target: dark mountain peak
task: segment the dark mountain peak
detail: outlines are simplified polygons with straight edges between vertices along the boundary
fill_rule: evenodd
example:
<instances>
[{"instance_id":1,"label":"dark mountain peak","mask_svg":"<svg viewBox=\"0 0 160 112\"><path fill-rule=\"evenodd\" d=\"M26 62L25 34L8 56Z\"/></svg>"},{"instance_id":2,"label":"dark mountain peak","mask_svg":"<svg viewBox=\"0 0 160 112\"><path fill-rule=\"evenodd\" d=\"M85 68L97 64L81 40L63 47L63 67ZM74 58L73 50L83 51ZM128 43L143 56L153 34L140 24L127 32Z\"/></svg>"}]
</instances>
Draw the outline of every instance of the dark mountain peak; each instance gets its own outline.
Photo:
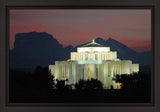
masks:
<instances>
[{"instance_id":1,"label":"dark mountain peak","mask_svg":"<svg viewBox=\"0 0 160 112\"><path fill-rule=\"evenodd\" d=\"M108 42L115 42L120 43L120 42L116 40L111 38L110 36L107 41Z\"/></svg>"},{"instance_id":2,"label":"dark mountain peak","mask_svg":"<svg viewBox=\"0 0 160 112\"><path fill-rule=\"evenodd\" d=\"M14 67L18 68L22 68L22 67L26 68L28 67L45 66L49 66L47 65L52 64L56 61L54 60L63 60L64 58L65 52L64 52L65 50L61 44L59 44L59 42L49 34L45 32L31 32L27 33L20 33L16 34L16 40L15 38L14 48L11 52L10 54L10 58L12 61L10 67L14 68Z\"/></svg>"},{"instance_id":3,"label":"dark mountain peak","mask_svg":"<svg viewBox=\"0 0 160 112\"><path fill-rule=\"evenodd\" d=\"M100 37L96 38L95 42L99 43L100 44L105 45L106 41Z\"/></svg>"},{"instance_id":4,"label":"dark mountain peak","mask_svg":"<svg viewBox=\"0 0 160 112\"><path fill-rule=\"evenodd\" d=\"M97 37L95 41L106 41L100 37Z\"/></svg>"},{"instance_id":5,"label":"dark mountain peak","mask_svg":"<svg viewBox=\"0 0 160 112\"><path fill-rule=\"evenodd\" d=\"M95 40L95 41L100 44L107 46L113 44L117 44L122 46L126 46L125 45L116 40L109 37L108 40L105 40L99 37Z\"/></svg>"},{"instance_id":6,"label":"dark mountain peak","mask_svg":"<svg viewBox=\"0 0 160 112\"><path fill-rule=\"evenodd\" d=\"M110 38L105 42L109 45L114 45L124 48L128 48L127 46L116 40L111 38ZM131 48L129 48L129 49L130 49Z\"/></svg>"},{"instance_id":7,"label":"dark mountain peak","mask_svg":"<svg viewBox=\"0 0 160 112\"><path fill-rule=\"evenodd\" d=\"M59 45L60 44L52 35L45 32L30 32L28 33L17 33L15 37L15 47L20 44L22 43L23 45L24 41L26 44L26 42L31 43L35 42L43 44L44 42L48 42L54 44L52 43Z\"/></svg>"},{"instance_id":8,"label":"dark mountain peak","mask_svg":"<svg viewBox=\"0 0 160 112\"><path fill-rule=\"evenodd\" d=\"M69 45L64 48L66 49L72 49L74 47L71 45Z\"/></svg>"},{"instance_id":9,"label":"dark mountain peak","mask_svg":"<svg viewBox=\"0 0 160 112\"><path fill-rule=\"evenodd\" d=\"M36 38L41 39L55 39L52 35L45 32L30 32L26 33L17 33L15 37L16 40L21 40L26 39L24 40L33 39L38 39Z\"/></svg>"},{"instance_id":10,"label":"dark mountain peak","mask_svg":"<svg viewBox=\"0 0 160 112\"><path fill-rule=\"evenodd\" d=\"M65 47L67 48L70 47L68 48L74 47L72 45L69 45Z\"/></svg>"},{"instance_id":11,"label":"dark mountain peak","mask_svg":"<svg viewBox=\"0 0 160 112\"><path fill-rule=\"evenodd\" d=\"M128 49L133 52L137 52L135 51L124 44L114 39L110 38L106 41L107 45L112 45L123 48Z\"/></svg>"}]
</instances>

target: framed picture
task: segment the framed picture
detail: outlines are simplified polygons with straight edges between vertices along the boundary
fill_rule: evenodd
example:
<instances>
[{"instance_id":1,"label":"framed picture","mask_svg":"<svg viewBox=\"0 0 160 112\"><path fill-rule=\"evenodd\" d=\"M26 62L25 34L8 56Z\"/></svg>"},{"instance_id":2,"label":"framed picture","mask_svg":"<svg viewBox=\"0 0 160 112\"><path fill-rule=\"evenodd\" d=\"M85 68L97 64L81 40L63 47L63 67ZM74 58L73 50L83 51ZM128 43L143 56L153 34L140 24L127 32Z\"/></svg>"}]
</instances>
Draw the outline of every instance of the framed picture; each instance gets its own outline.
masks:
<instances>
[{"instance_id":1,"label":"framed picture","mask_svg":"<svg viewBox=\"0 0 160 112\"><path fill-rule=\"evenodd\" d=\"M40 2L36 5L33 3L26 5L25 2L21 4L18 3L14 4L3 2L4 6L2 11L5 16L5 24L3 23L6 28L2 30L2 36L5 42L2 46L2 49L4 45L7 50L3 53L6 54L5 67L3 64L2 77L5 86L3 89L6 97L3 97L3 105L5 101L5 107L10 109L15 106L20 110L26 108L32 111L31 106L38 111L40 108L58 111L58 107L65 107L59 111L63 111L66 107L72 109L79 106L84 110L85 108L92 109L96 107L100 108L104 111L109 108L113 111L126 111L127 109L130 111L143 111L146 109L149 111L158 111L156 107L159 101L158 98L158 91L157 86L159 82L157 81L158 67L159 62L158 55L158 27L159 25L157 21L159 16L158 12L159 7L158 2L152 2L147 2L141 3L118 2L111 3L106 1L100 2L96 1L92 3L87 0L87 3L81 2L59 2L55 1L50 4L50 2ZM98 111L96 108L94 111Z\"/></svg>"}]
</instances>

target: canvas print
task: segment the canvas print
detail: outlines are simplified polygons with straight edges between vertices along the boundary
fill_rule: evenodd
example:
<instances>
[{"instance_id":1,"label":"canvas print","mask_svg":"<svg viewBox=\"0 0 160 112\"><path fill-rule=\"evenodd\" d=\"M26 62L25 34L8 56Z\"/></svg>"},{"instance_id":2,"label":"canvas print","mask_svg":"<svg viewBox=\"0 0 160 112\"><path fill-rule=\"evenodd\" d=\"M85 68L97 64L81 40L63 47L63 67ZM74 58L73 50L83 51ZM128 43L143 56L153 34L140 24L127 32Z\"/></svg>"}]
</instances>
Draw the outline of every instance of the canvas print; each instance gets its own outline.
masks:
<instances>
[{"instance_id":1,"label":"canvas print","mask_svg":"<svg viewBox=\"0 0 160 112\"><path fill-rule=\"evenodd\" d=\"M151 103L151 24L151 9L22 9L10 9L9 12L9 102L14 103L89 103Z\"/></svg>"}]
</instances>

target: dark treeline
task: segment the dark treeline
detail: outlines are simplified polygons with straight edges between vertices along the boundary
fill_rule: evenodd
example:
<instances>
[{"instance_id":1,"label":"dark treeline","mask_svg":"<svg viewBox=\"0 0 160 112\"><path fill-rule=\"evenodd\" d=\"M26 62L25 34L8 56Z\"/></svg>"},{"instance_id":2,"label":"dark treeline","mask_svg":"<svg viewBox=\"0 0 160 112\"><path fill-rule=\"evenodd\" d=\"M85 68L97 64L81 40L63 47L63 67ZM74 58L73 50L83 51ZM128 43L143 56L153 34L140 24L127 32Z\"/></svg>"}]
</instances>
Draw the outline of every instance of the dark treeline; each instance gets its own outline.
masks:
<instances>
[{"instance_id":1,"label":"dark treeline","mask_svg":"<svg viewBox=\"0 0 160 112\"><path fill-rule=\"evenodd\" d=\"M75 89L70 85L65 85L67 81L61 81L57 80L57 82L55 85L54 80L55 80L48 70L48 68L37 67L34 71L35 72L27 72L12 70L10 70L9 77L9 98L10 102L25 103L43 102L45 103L54 102L52 103L63 102L96 102L104 102L117 103L121 102L128 103L145 103L150 102L151 90L151 78L150 72L140 72L136 74L136 73L132 75L116 75L116 82L118 82L122 83L122 88L120 89L103 89L103 85L102 84L99 80L95 79L87 80L81 80L75 85Z\"/></svg>"}]
</instances>

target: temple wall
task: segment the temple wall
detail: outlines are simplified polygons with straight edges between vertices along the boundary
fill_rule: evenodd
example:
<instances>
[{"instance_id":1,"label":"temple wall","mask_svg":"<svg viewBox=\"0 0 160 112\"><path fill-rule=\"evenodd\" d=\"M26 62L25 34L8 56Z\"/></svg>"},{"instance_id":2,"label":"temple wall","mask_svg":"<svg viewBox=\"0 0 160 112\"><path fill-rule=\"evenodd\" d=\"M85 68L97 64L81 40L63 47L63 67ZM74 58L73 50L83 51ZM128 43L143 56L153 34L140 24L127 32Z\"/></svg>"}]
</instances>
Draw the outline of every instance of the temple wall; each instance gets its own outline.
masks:
<instances>
[{"instance_id":1,"label":"temple wall","mask_svg":"<svg viewBox=\"0 0 160 112\"><path fill-rule=\"evenodd\" d=\"M116 51L114 52L95 52L97 53L92 52L86 53L88 52L71 52L71 60L77 61L80 60L116 60L117 58L117 52Z\"/></svg>"},{"instance_id":2,"label":"temple wall","mask_svg":"<svg viewBox=\"0 0 160 112\"><path fill-rule=\"evenodd\" d=\"M103 61L103 64L97 65L98 67L98 81L99 79L102 83L104 88L106 89L110 89L112 85L113 88L116 88L115 82L116 81L112 80L114 76L113 69L114 62L112 61Z\"/></svg>"},{"instance_id":3,"label":"temple wall","mask_svg":"<svg viewBox=\"0 0 160 112\"><path fill-rule=\"evenodd\" d=\"M114 61L113 64L113 74L115 75L120 74L118 75L122 74L122 69L123 65L122 67L122 61Z\"/></svg>"},{"instance_id":4,"label":"temple wall","mask_svg":"<svg viewBox=\"0 0 160 112\"><path fill-rule=\"evenodd\" d=\"M98 80L100 80L103 84L104 82L104 70L103 72L104 65L102 64L100 65L98 65L98 73L97 71L98 75Z\"/></svg>"},{"instance_id":5,"label":"temple wall","mask_svg":"<svg viewBox=\"0 0 160 112\"><path fill-rule=\"evenodd\" d=\"M55 65L49 65L49 71L52 73L50 74L54 76L55 74Z\"/></svg>"},{"instance_id":6,"label":"temple wall","mask_svg":"<svg viewBox=\"0 0 160 112\"><path fill-rule=\"evenodd\" d=\"M103 76L103 82L102 82L104 87L107 88L108 88L109 84L108 86L108 80L107 82L108 78L108 67L109 63L104 63L102 64L102 68L103 74L102 72Z\"/></svg>"},{"instance_id":7,"label":"temple wall","mask_svg":"<svg viewBox=\"0 0 160 112\"><path fill-rule=\"evenodd\" d=\"M84 67L84 80L88 80L89 79L90 80L92 78L96 78L96 68L95 70L96 66L95 64L85 64L83 65Z\"/></svg>"},{"instance_id":8,"label":"temple wall","mask_svg":"<svg viewBox=\"0 0 160 112\"><path fill-rule=\"evenodd\" d=\"M122 63L122 74L131 74L132 73L131 70L132 65L132 61L127 60L123 60Z\"/></svg>"},{"instance_id":9,"label":"temple wall","mask_svg":"<svg viewBox=\"0 0 160 112\"><path fill-rule=\"evenodd\" d=\"M68 84L73 84L77 83L80 79L85 80L91 79L92 78L100 80L105 88L108 89L110 89L112 85L114 89L116 86L116 84L114 80L112 80L115 76L117 74L130 74L134 72L138 72L139 70L139 65L137 64L132 64L132 61L127 60L117 61L105 60L104 62L103 60L101 64L88 63L84 64L78 64L78 61L57 61L56 60L55 65L50 65L49 68L51 71L51 72L55 77L55 79L64 80L68 79L67 85Z\"/></svg>"},{"instance_id":10,"label":"temple wall","mask_svg":"<svg viewBox=\"0 0 160 112\"><path fill-rule=\"evenodd\" d=\"M132 64L132 65L131 69L133 73L135 73L139 72L139 64Z\"/></svg>"},{"instance_id":11,"label":"temple wall","mask_svg":"<svg viewBox=\"0 0 160 112\"><path fill-rule=\"evenodd\" d=\"M77 52L81 52L79 53L84 52L106 52L110 51L110 47L82 47L84 48L80 47L78 49L77 47Z\"/></svg>"},{"instance_id":12,"label":"temple wall","mask_svg":"<svg viewBox=\"0 0 160 112\"><path fill-rule=\"evenodd\" d=\"M61 67L59 63L59 61L55 61L55 79L60 79L60 73L61 75L60 71Z\"/></svg>"},{"instance_id":13,"label":"temple wall","mask_svg":"<svg viewBox=\"0 0 160 112\"><path fill-rule=\"evenodd\" d=\"M70 83L75 84L76 82L76 75L77 69L76 62L72 62L72 69L71 67L72 71L72 76L70 80Z\"/></svg>"},{"instance_id":14,"label":"temple wall","mask_svg":"<svg viewBox=\"0 0 160 112\"><path fill-rule=\"evenodd\" d=\"M76 75L77 73L76 77L76 81L77 83L80 79L84 79L84 65L82 64L76 64Z\"/></svg>"}]
</instances>

